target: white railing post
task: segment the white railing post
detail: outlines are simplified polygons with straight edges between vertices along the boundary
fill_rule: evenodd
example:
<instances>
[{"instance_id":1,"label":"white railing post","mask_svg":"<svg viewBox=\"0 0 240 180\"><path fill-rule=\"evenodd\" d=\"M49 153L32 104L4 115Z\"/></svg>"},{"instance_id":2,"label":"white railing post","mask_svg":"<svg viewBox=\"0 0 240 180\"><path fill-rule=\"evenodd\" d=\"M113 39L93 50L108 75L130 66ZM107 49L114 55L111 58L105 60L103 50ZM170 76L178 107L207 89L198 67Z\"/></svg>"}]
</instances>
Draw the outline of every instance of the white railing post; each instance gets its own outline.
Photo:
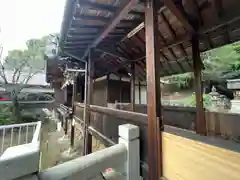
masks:
<instances>
[{"instance_id":1,"label":"white railing post","mask_svg":"<svg viewBox=\"0 0 240 180\"><path fill-rule=\"evenodd\" d=\"M40 135L41 131L41 123L43 122L39 121L38 120L35 131L34 132L32 140L32 143L35 143L40 142L40 138L41 134Z\"/></svg>"},{"instance_id":2,"label":"white railing post","mask_svg":"<svg viewBox=\"0 0 240 180\"><path fill-rule=\"evenodd\" d=\"M124 143L127 149L127 160L124 166L124 173L126 177L126 180L139 180L141 179L140 174L140 151L139 132L139 127L134 125L128 124L123 124L125 125L121 125L118 127L119 139L119 143Z\"/></svg>"}]
</instances>

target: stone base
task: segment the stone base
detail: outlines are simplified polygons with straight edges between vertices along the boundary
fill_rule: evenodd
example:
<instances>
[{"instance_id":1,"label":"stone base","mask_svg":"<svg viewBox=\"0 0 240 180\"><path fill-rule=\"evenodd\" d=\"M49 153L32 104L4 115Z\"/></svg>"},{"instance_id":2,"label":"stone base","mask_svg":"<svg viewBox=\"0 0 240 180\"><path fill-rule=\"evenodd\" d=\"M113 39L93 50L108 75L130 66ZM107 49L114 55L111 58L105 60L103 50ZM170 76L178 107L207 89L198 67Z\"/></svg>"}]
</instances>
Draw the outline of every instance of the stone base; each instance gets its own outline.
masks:
<instances>
[{"instance_id":1,"label":"stone base","mask_svg":"<svg viewBox=\"0 0 240 180\"><path fill-rule=\"evenodd\" d=\"M231 107L231 111L233 111L237 113L240 113L240 100L232 100L231 102L232 106Z\"/></svg>"}]
</instances>

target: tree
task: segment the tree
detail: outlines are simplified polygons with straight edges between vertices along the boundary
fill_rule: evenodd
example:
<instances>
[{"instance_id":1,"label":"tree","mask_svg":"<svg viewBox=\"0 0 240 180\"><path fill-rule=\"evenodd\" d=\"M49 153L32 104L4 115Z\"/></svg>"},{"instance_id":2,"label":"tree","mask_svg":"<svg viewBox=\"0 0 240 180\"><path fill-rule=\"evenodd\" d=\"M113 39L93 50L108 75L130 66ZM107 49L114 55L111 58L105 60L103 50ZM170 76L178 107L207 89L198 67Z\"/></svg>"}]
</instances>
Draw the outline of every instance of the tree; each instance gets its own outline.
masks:
<instances>
[{"instance_id":1,"label":"tree","mask_svg":"<svg viewBox=\"0 0 240 180\"><path fill-rule=\"evenodd\" d=\"M234 50L238 55L237 60L232 64L231 69L233 71L240 71L240 42L237 42L233 44L233 48Z\"/></svg>"},{"instance_id":2,"label":"tree","mask_svg":"<svg viewBox=\"0 0 240 180\"><path fill-rule=\"evenodd\" d=\"M26 42L27 49L23 50L15 50L9 51L8 55L5 59L5 61L0 63L0 76L2 80L2 85L5 89L9 95L12 101L12 119L16 122L21 121L21 112L18 101L19 95L22 90L28 83L33 77L39 73L44 72L45 66L44 55L45 47L50 36L45 36L40 39L31 39ZM0 48L3 49L3 47Z\"/></svg>"},{"instance_id":3,"label":"tree","mask_svg":"<svg viewBox=\"0 0 240 180\"><path fill-rule=\"evenodd\" d=\"M201 56L204 64L204 68L205 68L202 72L202 79L205 81L219 81L226 80L223 78L225 78L224 74L234 72L239 72L240 70L240 42L239 42L232 44L228 45L215 49L202 53ZM166 78L171 82L172 82L176 84L181 88L186 88L192 85L192 81L194 77L192 73L183 73L185 74L175 75Z\"/></svg>"},{"instance_id":4,"label":"tree","mask_svg":"<svg viewBox=\"0 0 240 180\"><path fill-rule=\"evenodd\" d=\"M18 67L23 63L18 59L27 60L27 61L30 67L36 70L42 69L41 70L45 68L45 64L44 57L45 48L50 37L51 36L45 36L40 39L31 39L26 42L27 49L23 50L13 50L8 52L8 56L6 58L7 65L6 63L5 65L7 69L12 69L16 67Z\"/></svg>"}]
</instances>

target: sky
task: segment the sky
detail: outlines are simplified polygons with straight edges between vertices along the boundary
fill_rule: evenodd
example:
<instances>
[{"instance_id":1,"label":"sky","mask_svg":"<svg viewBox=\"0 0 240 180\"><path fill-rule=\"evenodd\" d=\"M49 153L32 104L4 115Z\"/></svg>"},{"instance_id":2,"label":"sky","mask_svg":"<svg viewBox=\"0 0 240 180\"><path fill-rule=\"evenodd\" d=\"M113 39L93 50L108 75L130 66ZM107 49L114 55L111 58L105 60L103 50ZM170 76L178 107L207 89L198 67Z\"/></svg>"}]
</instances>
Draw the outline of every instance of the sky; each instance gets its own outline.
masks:
<instances>
[{"instance_id":1,"label":"sky","mask_svg":"<svg viewBox=\"0 0 240 180\"><path fill-rule=\"evenodd\" d=\"M40 38L45 35L52 33L55 33L60 31L64 8L66 0L0 0L0 26L1 30L0 35L0 44L3 44L4 50L4 56L6 56L8 51L14 49L22 49L26 48L25 43L28 39L35 38Z\"/></svg>"}]
</instances>

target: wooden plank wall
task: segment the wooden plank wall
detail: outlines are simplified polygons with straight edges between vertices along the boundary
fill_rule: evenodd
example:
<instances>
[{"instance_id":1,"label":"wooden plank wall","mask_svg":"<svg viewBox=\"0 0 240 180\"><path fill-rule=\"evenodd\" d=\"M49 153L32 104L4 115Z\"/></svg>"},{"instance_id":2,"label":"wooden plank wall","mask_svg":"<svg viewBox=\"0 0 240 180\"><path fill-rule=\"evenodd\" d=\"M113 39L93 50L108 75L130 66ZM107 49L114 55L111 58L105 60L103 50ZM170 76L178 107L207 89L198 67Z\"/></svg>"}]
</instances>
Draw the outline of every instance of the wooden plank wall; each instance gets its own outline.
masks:
<instances>
[{"instance_id":1,"label":"wooden plank wall","mask_svg":"<svg viewBox=\"0 0 240 180\"><path fill-rule=\"evenodd\" d=\"M212 137L205 137L201 136L189 131L184 131L184 130L171 127L166 127L163 136L163 165L164 177L169 180L235 180L240 180L240 144L225 140L219 139Z\"/></svg>"},{"instance_id":2,"label":"wooden plank wall","mask_svg":"<svg viewBox=\"0 0 240 180\"><path fill-rule=\"evenodd\" d=\"M240 180L240 143L236 143L230 140L226 140L211 136L200 136L191 131L165 125L163 135L163 175L168 180ZM118 124L130 123L138 125L140 128L140 145L141 153L140 151L141 165L141 173L144 178L147 178L147 167L145 167L147 160L147 124L139 120L139 123L133 120L129 120L107 114L96 112L91 112L91 126L108 138L116 143L118 137L117 130ZM76 114L80 119L82 116L82 106L76 106Z\"/></svg>"}]
</instances>

